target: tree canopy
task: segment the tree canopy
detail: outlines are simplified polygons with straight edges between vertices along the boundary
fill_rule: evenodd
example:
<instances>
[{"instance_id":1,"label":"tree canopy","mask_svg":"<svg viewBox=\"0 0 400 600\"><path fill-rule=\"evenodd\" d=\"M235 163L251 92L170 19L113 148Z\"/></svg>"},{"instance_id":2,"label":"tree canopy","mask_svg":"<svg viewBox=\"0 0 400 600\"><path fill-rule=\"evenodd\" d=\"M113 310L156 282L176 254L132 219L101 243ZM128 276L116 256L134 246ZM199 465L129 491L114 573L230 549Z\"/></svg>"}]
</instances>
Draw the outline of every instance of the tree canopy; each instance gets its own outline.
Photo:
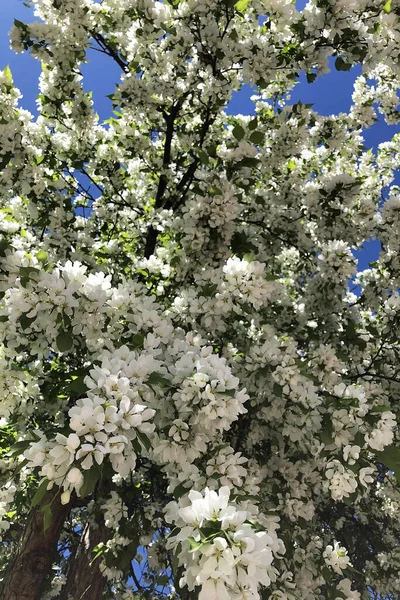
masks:
<instances>
[{"instance_id":1,"label":"tree canopy","mask_svg":"<svg viewBox=\"0 0 400 600\"><path fill-rule=\"evenodd\" d=\"M400 0L311 0L300 13L292 0L31 0L37 20L28 24L16 20L10 35L15 52L28 52L42 64L37 117L24 110L9 67L0 72L0 591L3 600L328 600L400 599L400 436L399 432L400 190L394 183L400 147L400 134L371 151L364 146L363 133L380 118L391 124L400 122ZM310 85L330 69L331 61L339 72L361 62L349 112L321 117L310 104L290 103L290 92L304 71ZM114 116L101 123L80 71L92 48L120 67L120 79L110 93ZM225 110L233 94L246 84L254 85L255 116L229 116ZM371 238L381 241L380 257L360 273L353 253Z\"/></svg>"}]
</instances>

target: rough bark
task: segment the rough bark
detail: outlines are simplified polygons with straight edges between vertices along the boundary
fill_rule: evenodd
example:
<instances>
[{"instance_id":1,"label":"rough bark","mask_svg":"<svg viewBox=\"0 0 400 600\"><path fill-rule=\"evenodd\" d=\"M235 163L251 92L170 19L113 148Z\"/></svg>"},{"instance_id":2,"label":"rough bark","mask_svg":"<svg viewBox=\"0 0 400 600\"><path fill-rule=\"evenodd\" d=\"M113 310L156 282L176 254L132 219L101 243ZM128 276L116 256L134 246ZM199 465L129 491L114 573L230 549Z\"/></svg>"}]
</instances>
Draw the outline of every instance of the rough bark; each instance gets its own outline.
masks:
<instances>
[{"instance_id":1,"label":"rough bark","mask_svg":"<svg viewBox=\"0 0 400 600\"><path fill-rule=\"evenodd\" d=\"M44 589L45 581L56 555L58 541L65 520L70 509L70 505L62 505L60 501L60 494L56 494L58 490L52 490L45 495L39 506L32 510L28 518L18 549L9 566L3 581L0 585L0 599L5 600L40 600ZM51 502L52 519L48 528L44 531L44 514L40 509Z\"/></svg>"},{"instance_id":2,"label":"rough bark","mask_svg":"<svg viewBox=\"0 0 400 600\"><path fill-rule=\"evenodd\" d=\"M93 552L93 548L101 542L106 542L110 534L104 524L99 524L95 529L89 522L84 528L79 545L77 549L67 577L67 581L63 587L58 600L100 600L105 583L105 578L101 575L99 567L100 559L91 564L94 556Z\"/></svg>"}]
</instances>

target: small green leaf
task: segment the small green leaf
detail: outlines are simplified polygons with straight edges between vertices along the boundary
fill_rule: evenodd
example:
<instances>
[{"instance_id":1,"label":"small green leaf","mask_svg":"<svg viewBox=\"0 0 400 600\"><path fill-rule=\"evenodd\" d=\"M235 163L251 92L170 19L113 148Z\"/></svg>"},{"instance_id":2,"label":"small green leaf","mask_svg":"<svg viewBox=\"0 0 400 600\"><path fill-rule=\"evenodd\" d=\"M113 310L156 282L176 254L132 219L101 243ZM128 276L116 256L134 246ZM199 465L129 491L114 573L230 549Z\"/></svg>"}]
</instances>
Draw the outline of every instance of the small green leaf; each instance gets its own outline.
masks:
<instances>
[{"instance_id":1,"label":"small green leaf","mask_svg":"<svg viewBox=\"0 0 400 600\"><path fill-rule=\"evenodd\" d=\"M215 293L218 288L218 285L216 284L208 283L210 284L206 284L201 290L200 295L205 297L209 297L214 296Z\"/></svg>"},{"instance_id":2,"label":"small green leaf","mask_svg":"<svg viewBox=\"0 0 400 600\"><path fill-rule=\"evenodd\" d=\"M4 169L9 163L10 162L12 157L12 153L11 152L7 152L2 156L0 158L0 169Z\"/></svg>"},{"instance_id":3,"label":"small green leaf","mask_svg":"<svg viewBox=\"0 0 400 600\"><path fill-rule=\"evenodd\" d=\"M14 458L20 455L30 446L31 442L30 440L23 440L25 441L20 441L13 444L9 450L5 455L6 457L10 457Z\"/></svg>"},{"instance_id":4,"label":"small green leaf","mask_svg":"<svg viewBox=\"0 0 400 600\"><path fill-rule=\"evenodd\" d=\"M332 579L332 574L329 568L327 567L323 567L321 571L321 573L327 583L330 583Z\"/></svg>"},{"instance_id":5,"label":"small green leaf","mask_svg":"<svg viewBox=\"0 0 400 600\"><path fill-rule=\"evenodd\" d=\"M258 118L256 117L250 121L248 125L249 130L252 131L256 129L258 125Z\"/></svg>"},{"instance_id":6,"label":"small green leaf","mask_svg":"<svg viewBox=\"0 0 400 600\"><path fill-rule=\"evenodd\" d=\"M168 584L171 580L169 576L165 575L161 575L156 578L156 581L157 585L163 586Z\"/></svg>"},{"instance_id":7,"label":"small green leaf","mask_svg":"<svg viewBox=\"0 0 400 600\"><path fill-rule=\"evenodd\" d=\"M200 548L202 545L203 547L203 543L200 539L200 541L197 541L192 537L188 537L188 539L190 546L190 552L194 552Z\"/></svg>"},{"instance_id":8,"label":"small green leaf","mask_svg":"<svg viewBox=\"0 0 400 600\"><path fill-rule=\"evenodd\" d=\"M323 443L328 446L334 443L333 432L333 428L332 423L328 423L325 427L323 431L320 432L320 438Z\"/></svg>"},{"instance_id":9,"label":"small green leaf","mask_svg":"<svg viewBox=\"0 0 400 600\"><path fill-rule=\"evenodd\" d=\"M57 336L56 341L57 347L60 352L65 352L70 350L73 346L73 337L71 332L62 332Z\"/></svg>"},{"instance_id":10,"label":"small green leaf","mask_svg":"<svg viewBox=\"0 0 400 600\"><path fill-rule=\"evenodd\" d=\"M240 1L236 2L235 7L239 12L243 12L247 9L250 2L250 0L238 0Z\"/></svg>"},{"instance_id":11,"label":"small green leaf","mask_svg":"<svg viewBox=\"0 0 400 600\"><path fill-rule=\"evenodd\" d=\"M156 372L152 372L149 376L146 383L150 385L169 386L170 384L169 380L164 377L160 374Z\"/></svg>"},{"instance_id":12,"label":"small green leaf","mask_svg":"<svg viewBox=\"0 0 400 600\"><path fill-rule=\"evenodd\" d=\"M42 508L43 516L43 523L44 531L45 533L50 526L52 521L52 517L51 504L47 504Z\"/></svg>"},{"instance_id":13,"label":"small green leaf","mask_svg":"<svg viewBox=\"0 0 400 600\"><path fill-rule=\"evenodd\" d=\"M311 84L312 83L314 82L317 77L317 73L307 73L306 76L307 82Z\"/></svg>"},{"instance_id":14,"label":"small green leaf","mask_svg":"<svg viewBox=\"0 0 400 600\"><path fill-rule=\"evenodd\" d=\"M11 84L12 82L12 73L10 67L7 65L4 69L4 71L3 72L6 79L7 83Z\"/></svg>"},{"instance_id":15,"label":"small green leaf","mask_svg":"<svg viewBox=\"0 0 400 600\"><path fill-rule=\"evenodd\" d=\"M343 60L341 57L338 57L335 62L335 66L336 70L341 71L349 71L352 65Z\"/></svg>"},{"instance_id":16,"label":"small green leaf","mask_svg":"<svg viewBox=\"0 0 400 600\"><path fill-rule=\"evenodd\" d=\"M200 149L198 151L197 149L197 154L202 164L207 165L209 162L209 157L207 153L204 150Z\"/></svg>"},{"instance_id":17,"label":"small green leaf","mask_svg":"<svg viewBox=\"0 0 400 600\"><path fill-rule=\"evenodd\" d=\"M36 492L33 497L31 502L31 506L34 507L40 504L46 493L48 484L49 483L48 479L44 479L36 491Z\"/></svg>"},{"instance_id":18,"label":"small green leaf","mask_svg":"<svg viewBox=\"0 0 400 600\"><path fill-rule=\"evenodd\" d=\"M19 20L15 19L14 20L14 24L17 28L26 29L26 24Z\"/></svg>"},{"instance_id":19,"label":"small green leaf","mask_svg":"<svg viewBox=\"0 0 400 600\"><path fill-rule=\"evenodd\" d=\"M80 497L85 497L91 495L95 489L96 485L100 478L101 472L99 466L95 463L90 469L84 472L84 481L82 486L79 491Z\"/></svg>"},{"instance_id":20,"label":"small green leaf","mask_svg":"<svg viewBox=\"0 0 400 600\"><path fill-rule=\"evenodd\" d=\"M20 267L19 272L20 277L21 281L21 285L25 286L28 281L28 280L33 279L31 280L36 281L36 277L40 274L40 270L34 267Z\"/></svg>"},{"instance_id":21,"label":"small green leaf","mask_svg":"<svg viewBox=\"0 0 400 600\"><path fill-rule=\"evenodd\" d=\"M251 142L258 145L263 143L265 139L265 137L264 133L258 131L254 131L250 136L249 138Z\"/></svg>"},{"instance_id":22,"label":"small green leaf","mask_svg":"<svg viewBox=\"0 0 400 600\"><path fill-rule=\"evenodd\" d=\"M387 0L387 1L383 7L383 11L388 14L391 12L392 8L392 0Z\"/></svg>"},{"instance_id":23,"label":"small green leaf","mask_svg":"<svg viewBox=\"0 0 400 600\"><path fill-rule=\"evenodd\" d=\"M152 446L151 442L147 435L143 433L138 430L136 430L136 434L140 442L145 449L149 452Z\"/></svg>"},{"instance_id":24,"label":"small green leaf","mask_svg":"<svg viewBox=\"0 0 400 600\"><path fill-rule=\"evenodd\" d=\"M236 397L237 391L236 389L229 389L222 392L217 392L220 394L224 396L228 396L232 398Z\"/></svg>"},{"instance_id":25,"label":"small green leaf","mask_svg":"<svg viewBox=\"0 0 400 600\"><path fill-rule=\"evenodd\" d=\"M248 167L252 168L258 166L260 161L256 158L252 157L245 157L237 163L236 167Z\"/></svg>"},{"instance_id":26,"label":"small green leaf","mask_svg":"<svg viewBox=\"0 0 400 600\"><path fill-rule=\"evenodd\" d=\"M183 484L179 484L173 491L172 493L174 497L174 498L179 499L190 491L190 488L185 487Z\"/></svg>"},{"instance_id":27,"label":"small green leaf","mask_svg":"<svg viewBox=\"0 0 400 600\"><path fill-rule=\"evenodd\" d=\"M400 483L400 448L392 446L388 446L381 452L373 450L379 461L389 469L394 472L396 478Z\"/></svg>"},{"instance_id":28,"label":"small green leaf","mask_svg":"<svg viewBox=\"0 0 400 600\"><path fill-rule=\"evenodd\" d=\"M371 409L371 413L379 413L391 411L393 409L389 406L385 405L377 405Z\"/></svg>"},{"instance_id":29,"label":"small green leaf","mask_svg":"<svg viewBox=\"0 0 400 600\"><path fill-rule=\"evenodd\" d=\"M84 382L84 376L73 376L71 381L68 385L68 389L73 392L77 394L82 394L86 393L88 389L85 383Z\"/></svg>"},{"instance_id":30,"label":"small green leaf","mask_svg":"<svg viewBox=\"0 0 400 600\"><path fill-rule=\"evenodd\" d=\"M138 333L134 335L133 335L131 339L130 340L130 346L135 349L138 348L143 348L144 341L145 339L145 335L143 334Z\"/></svg>"},{"instance_id":31,"label":"small green leaf","mask_svg":"<svg viewBox=\"0 0 400 600\"><path fill-rule=\"evenodd\" d=\"M233 128L232 132L233 136L239 141L241 141L243 138L245 134L244 128L239 125L237 125Z\"/></svg>"},{"instance_id":32,"label":"small green leaf","mask_svg":"<svg viewBox=\"0 0 400 600\"><path fill-rule=\"evenodd\" d=\"M106 548L104 543L102 542L101 542L95 546L92 551L92 552L94 555L90 563L90 567L95 561L95 560L104 554L107 548Z\"/></svg>"},{"instance_id":33,"label":"small green leaf","mask_svg":"<svg viewBox=\"0 0 400 600\"><path fill-rule=\"evenodd\" d=\"M27 459L23 459L25 460L19 462L18 466L16 467L14 471L14 475L18 474L22 469L23 468L27 465L29 461Z\"/></svg>"}]
</instances>

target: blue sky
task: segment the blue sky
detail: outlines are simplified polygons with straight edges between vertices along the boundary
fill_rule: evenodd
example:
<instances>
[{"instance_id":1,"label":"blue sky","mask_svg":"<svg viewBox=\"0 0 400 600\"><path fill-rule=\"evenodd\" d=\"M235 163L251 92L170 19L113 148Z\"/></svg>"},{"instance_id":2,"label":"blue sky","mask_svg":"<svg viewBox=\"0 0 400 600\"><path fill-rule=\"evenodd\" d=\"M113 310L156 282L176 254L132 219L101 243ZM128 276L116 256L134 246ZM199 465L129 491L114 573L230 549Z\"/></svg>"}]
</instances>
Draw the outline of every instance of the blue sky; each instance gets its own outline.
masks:
<instances>
[{"instance_id":1,"label":"blue sky","mask_svg":"<svg viewBox=\"0 0 400 600\"><path fill-rule=\"evenodd\" d=\"M11 68L16 86L20 89L23 95L22 106L35 114L37 109L35 101L38 90L38 80L41 65L27 54L14 54L9 48L8 32L12 26L14 18L28 22L33 20L32 11L22 4L22 0L0 0L0 70L8 64ZM313 84L308 84L303 74L300 78L300 82L294 89L291 95L291 102L313 103L316 111L323 115L327 115L347 111L350 107L354 80L361 72L361 68L357 65L348 72L338 72L333 68L330 73L319 78ZM92 90L96 109L101 119L110 117L111 101L105 96L110 93L120 77L120 68L106 57L94 51L89 52L90 63L83 66L84 84L86 91ZM383 121L379 121L365 133L365 143L366 147L375 149L379 143L387 140L400 130L400 126L387 126ZM231 114L250 114L255 111L250 98L252 91L248 85L236 94L227 109ZM376 259L379 251L379 242L368 242L363 250L356 253L359 263L359 270L368 267L368 262ZM297 6L300 10L306 5L306 0L297 0Z\"/></svg>"}]
</instances>

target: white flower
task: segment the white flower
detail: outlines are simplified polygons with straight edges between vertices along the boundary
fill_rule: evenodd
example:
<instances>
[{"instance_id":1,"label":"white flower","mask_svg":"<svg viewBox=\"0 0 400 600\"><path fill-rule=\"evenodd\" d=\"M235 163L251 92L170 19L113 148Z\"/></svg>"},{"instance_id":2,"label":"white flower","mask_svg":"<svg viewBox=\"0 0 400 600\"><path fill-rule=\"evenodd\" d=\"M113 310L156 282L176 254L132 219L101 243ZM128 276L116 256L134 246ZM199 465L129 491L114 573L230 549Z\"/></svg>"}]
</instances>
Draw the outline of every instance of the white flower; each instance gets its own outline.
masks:
<instances>
[{"instance_id":1,"label":"white flower","mask_svg":"<svg viewBox=\"0 0 400 600\"><path fill-rule=\"evenodd\" d=\"M373 475L371 474L375 472L375 467L365 467L360 469L359 474L359 479L361 484L366 487L373 482L375 478L371 476Z\"/></svg>"},{"instance_id":2,"label":"white flower","mask_svg":"<svg viewBox=\"0 0 400 600\"><path fill-rule=\"evenodd\" d=\"M53 463L55 466L63 464L63 463L70 464L73 462L75 455L76 450L80 444L80 439L76 434L72 433L67 437L61 434L56 434L56 440L57 444L49 452L49 454L52 458Z\"/></svg>"},{"instance_id":3,"label":"white flower","mask_svg":"<svg viewBox=\"0 0 400 600\"><path fill-rule=\"evenodd\" d=\"M347 550L343 547L341 547L339 543L335 541L334 546L330 545L327 546L323 554L324 559L326 564L332 568L335 572L341 575L343 570L350 564L350 560L347 554Z\"/></svg>"},{"instance_id":4,"label":"white flower","mask_svg":"<svg viewBox=\"0 0 400 600\"><path fill-rule=\"evenodd\" d=\"M231 600L231 596L226 587L226 583L219 579L207 579L202 585L201 590L198 597L198 600Z\"/></svg>"},{"instance_id":5,"label":"white flower","mask_svg":"<svg viewBox=\"0 0 400 600\"><path fill-rule=\"evenodd\" d=\"M78 491L82 485L84 480L84 477L82 473L78 468L74 467L67 474L66 479L68 483Z\"/></svg>"}]
</instances>

